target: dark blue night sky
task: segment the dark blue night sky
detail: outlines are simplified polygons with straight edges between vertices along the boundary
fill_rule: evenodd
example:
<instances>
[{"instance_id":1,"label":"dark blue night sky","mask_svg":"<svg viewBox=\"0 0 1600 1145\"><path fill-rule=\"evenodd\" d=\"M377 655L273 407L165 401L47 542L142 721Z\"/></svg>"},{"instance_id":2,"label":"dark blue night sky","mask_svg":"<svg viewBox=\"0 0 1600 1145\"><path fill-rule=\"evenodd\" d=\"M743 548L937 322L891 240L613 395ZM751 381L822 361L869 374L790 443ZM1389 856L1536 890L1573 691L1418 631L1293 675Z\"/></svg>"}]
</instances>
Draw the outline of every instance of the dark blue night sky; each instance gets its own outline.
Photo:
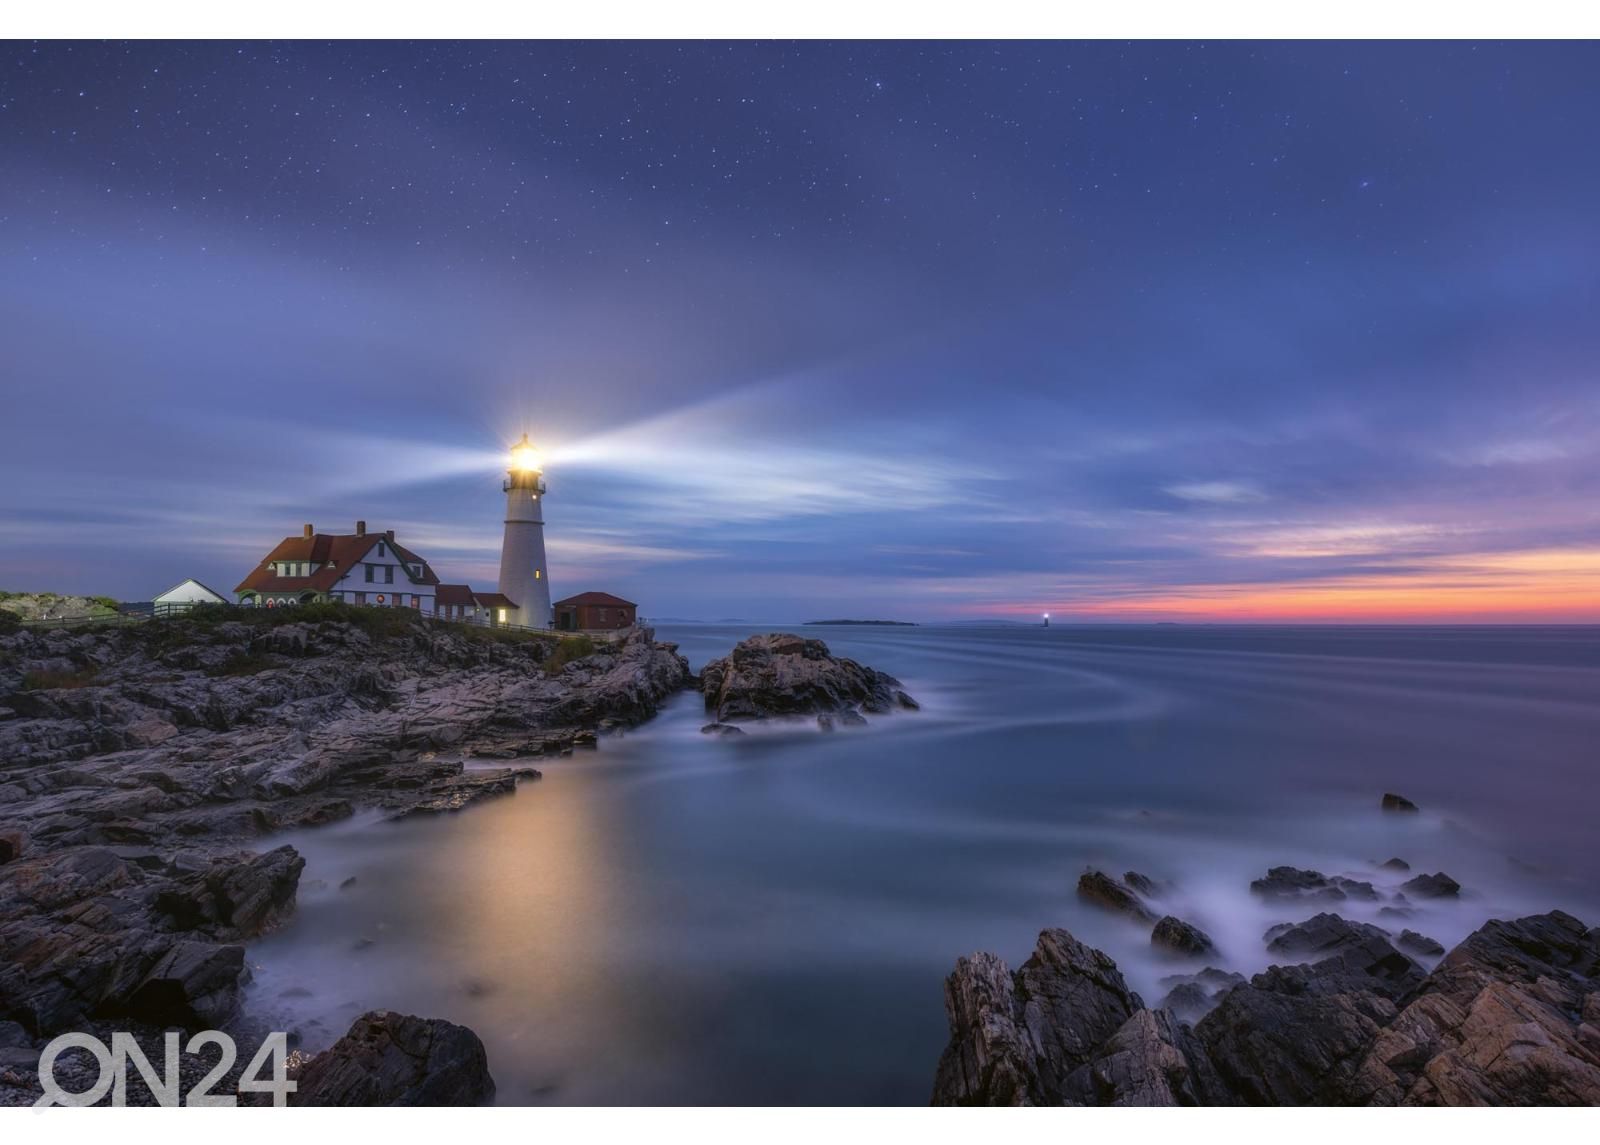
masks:
<instances>
[{"instance_id":1,"label":"dark blue night sky","mask_svg":"<svg viewBox=\"0 0 1600 1145\"><path fill-rule=\"evenodd\" d=\"M596 587L631 597L651 616L790 620L837 613L924 619L1037 615L1094 619L1600 619L1600 50L1589 44L529 44L8 44L0 50L0 586L146 597L191 574L228 591L276 540L301 528L392 527L447 576L493 587L503 447L525 429L546 449L555 595Z\"/></svg>"}]
</instances>

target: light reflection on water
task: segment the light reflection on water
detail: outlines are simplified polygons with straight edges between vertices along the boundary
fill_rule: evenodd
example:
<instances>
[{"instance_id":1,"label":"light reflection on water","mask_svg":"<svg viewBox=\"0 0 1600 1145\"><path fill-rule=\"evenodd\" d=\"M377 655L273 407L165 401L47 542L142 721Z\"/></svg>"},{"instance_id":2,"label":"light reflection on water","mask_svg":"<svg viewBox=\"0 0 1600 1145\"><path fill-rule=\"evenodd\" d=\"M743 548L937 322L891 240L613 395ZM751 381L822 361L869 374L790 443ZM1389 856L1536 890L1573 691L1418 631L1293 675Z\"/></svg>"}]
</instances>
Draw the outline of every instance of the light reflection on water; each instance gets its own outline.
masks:
<instances>
[{"instance_id":1,"label":"light reflection on water","mask_svg":"<svg viewBox=\"0 0 1600 1145\"><path fill-rule=\"evenodd\" d=\"M654 723L570 760L540 762L546 777L508 798L448 817L389 825L370 818L288 837L309 859L298 920L252 948L254 1009L321 1048L367 1008L395 1008L468 1024L485 1039L503 1103L923 1103L945 1034L940 983L958 955L987 948L1020 963L1041 926L1061 925L1111 953L1150 1002L1169 967L1150 958L1146 932L1079 906L1072 887L1086 864L1176 881L1172 910L1211 931L1231 968L1252 972L1268 962L1259 935L1269 924L1313 912L1263 906L1245 888L1269 866L1289 863L1386 883L1370 863L1398 854L1419 871L1448 870L1469 893L1406 924L1451 945L1487 917L1562 908L1599 922L1590 793L1600 723L1600 629L823 629L833 649L899 675L925 708L829 736L801 727L722 741L701 736L698 697L679 696ZM685 626L664 630L698 666L753 629ZM1384 816L1375 807L1383 790L1399 790L1425 807L1422 816ZM1342 912L1397 926L1353 904Z\"/></svg>"}]
</instances>

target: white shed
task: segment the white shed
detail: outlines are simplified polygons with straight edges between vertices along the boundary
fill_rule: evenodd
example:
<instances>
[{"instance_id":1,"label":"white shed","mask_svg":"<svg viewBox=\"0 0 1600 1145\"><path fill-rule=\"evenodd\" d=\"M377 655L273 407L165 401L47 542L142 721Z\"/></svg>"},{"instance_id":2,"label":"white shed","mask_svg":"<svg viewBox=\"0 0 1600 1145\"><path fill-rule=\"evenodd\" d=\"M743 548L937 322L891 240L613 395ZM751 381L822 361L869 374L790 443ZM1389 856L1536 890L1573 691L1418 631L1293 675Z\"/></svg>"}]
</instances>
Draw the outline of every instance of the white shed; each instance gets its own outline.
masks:
<instances>
[{"instance_id":1,"label":"white shed","mask_svg":"<svg viewBox=\"0 0 1600 1145\"><path fill-rule=\"evenodd\" d=\"M159 614L163 611L181 611L199 604L226 604L231 603L227 598L193 578L187 579L153 598L154 609Z\"/></svg>"}]
</instances>

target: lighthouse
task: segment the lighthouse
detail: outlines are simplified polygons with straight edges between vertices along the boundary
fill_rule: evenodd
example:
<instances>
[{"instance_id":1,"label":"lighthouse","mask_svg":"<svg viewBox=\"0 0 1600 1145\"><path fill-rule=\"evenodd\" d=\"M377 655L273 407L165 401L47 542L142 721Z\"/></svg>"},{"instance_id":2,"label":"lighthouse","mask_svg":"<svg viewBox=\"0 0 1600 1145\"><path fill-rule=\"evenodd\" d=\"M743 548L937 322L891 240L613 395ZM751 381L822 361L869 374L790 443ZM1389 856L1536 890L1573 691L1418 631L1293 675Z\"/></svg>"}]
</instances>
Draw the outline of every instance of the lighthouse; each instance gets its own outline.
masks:
<instances>
[{"instance_id":1,"label":"lighthouse","mask_svg":"<svg viewBox=\"0 0 1600 1145\"><path fill-rule=\"evenodd\" d=\"M546 490L539 453L525 434L511 452L510 464L503 487L507 497L498 591L516 606L506 618L506 622L534 628L550 628L552 621L551 597L548 580L543 529L542 500Z\"/></svg>"}]
</instances>

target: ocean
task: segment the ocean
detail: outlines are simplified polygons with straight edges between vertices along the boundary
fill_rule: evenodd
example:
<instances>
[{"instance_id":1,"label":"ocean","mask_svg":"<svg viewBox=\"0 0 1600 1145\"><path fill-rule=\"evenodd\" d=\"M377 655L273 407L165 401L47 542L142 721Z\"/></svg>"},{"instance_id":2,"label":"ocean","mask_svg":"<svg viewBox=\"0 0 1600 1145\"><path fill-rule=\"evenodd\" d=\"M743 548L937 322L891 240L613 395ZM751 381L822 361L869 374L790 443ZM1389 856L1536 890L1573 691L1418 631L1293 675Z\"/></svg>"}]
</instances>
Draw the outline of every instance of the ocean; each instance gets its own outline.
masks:
<instances>
[{"instance_id":1,"label":"ocean","mask_svg":"<svg viewBox=\"0 0 1600 1145\"><path fill-rule=\"evenodd\" d=\"M389 824L372 815L284 837L308 858L296 920L252 947L251 1013L320 1050L366 1009L395 1009L470 1025L484 1040L502 1104L924 1104L946 1036L941 984L959 955L988 949L1019 965L1042 927L1061 926L1111 954L1150 1004L1171 967L1152 957L1145 929L1077 902L1075 881L1086 868L1140 872L1172 885L1171 908L1215 937L1224 967L1251 974L1268 963L1261 932L1314 912L1259 903L1248 882L1283 863L1364 879L1390 891L1403 878L1375 867L1390 856L1461 882L1461 901L1424 904L1403 924L1451 946L1486 919L1563 909L1600 924L1600 834L1594 825L1600 756L1600 627L1152 627L824 627L803 629L841 653L896 675L924 707L825 735L809 724L755 728L746 737L707 738L698 695L677 696L653 722L568 759L537 761L545 776L511 796L449 816ZM699 667L760 627L681 625L658 629ZM1419 803L1415 816L1380 812L1387 790ZM1349 903L1339 912L1397 929L1370 904Z\"/></svg>"}]
</instances>

